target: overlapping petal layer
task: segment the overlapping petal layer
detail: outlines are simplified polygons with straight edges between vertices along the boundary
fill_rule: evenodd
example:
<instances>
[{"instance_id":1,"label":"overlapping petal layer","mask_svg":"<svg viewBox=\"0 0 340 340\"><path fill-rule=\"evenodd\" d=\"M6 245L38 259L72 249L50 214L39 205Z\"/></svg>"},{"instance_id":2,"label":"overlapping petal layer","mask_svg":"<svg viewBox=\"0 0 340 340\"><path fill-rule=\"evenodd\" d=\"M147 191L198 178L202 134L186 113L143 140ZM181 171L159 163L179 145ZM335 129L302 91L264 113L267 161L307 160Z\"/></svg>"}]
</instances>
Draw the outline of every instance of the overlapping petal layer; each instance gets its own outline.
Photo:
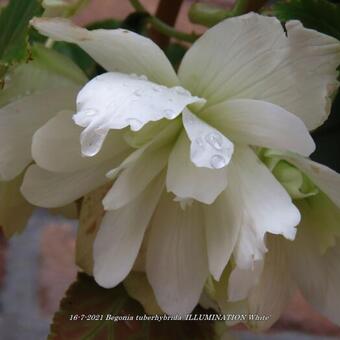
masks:
<instances>
[{"instance_id":1,"label":"overlapping petal layer","mask_svg":"<svg viewBox=\"0 0 340 340\"><path fill-rule=\"evenodd\" d=\"M209 106L222 102L229 99L243 98L263 100L277 105L301 118L309 129L313 129L320 125L328 116L330 109L330 101L329 96L335 91L338 84L336 70L340 57L340 44L336 39L313 30L305 29L298 21L291 21L286 24L287 35L280 22L275 18L251 13L223 21L206 32L201 38L196 41L186 54L179 69L179 77L184 87L190 90L193 94L207 99Z\"/></svg>"},{"instance_id":2,"label":"overlapping petal layer","mask_svg":"<svg viewBox=\"0 0 340 340\"><path fill-rule=\"evenodd\" d=\"M36 130L45 123L63 108L73 107L77 89L76 87L63 88L48 90L19 99L0 109L0 177L5 180L10 180L19 175L32 160L31 151L31 143L32 137Z\"/></svg>"},{"instance_id":3,"label":"overlapping petal layer","mask_svg":"<svg viewBox=\"0 0 340 340\"><path fill-rule=\"evenodd\" d=\"M203 213L200 206L195 203L183 210L178 203L170 199L169 195L165 194L161 200L151 224L150 238L148 242L147 257L147 266L146 270L149 281L154 290L157 301L162 309L169 314L184 315L191 312L197 303L201 294L203 286L208 275L208 266L203 221Z\"/></svg>"},{"instance_id":4,"label":"overlapping petal layer","mask_svg":"<svg viewBox=\"0 0 340 340\"><path fill-rule=\"evenodd\" d=\"M78 45L83 49L108 71L115 72L121 72L129 74L134 73L147 76L151 81L168 86L173 86L178 85L178 79L174 70L169 61L162 50L151 40L133 32L121 29L111 30L106 30L102 29L89 31L88 30L75 25L69 20L57 18L52 19L40 18L35 18L30 22L39 32L50 37L55 40L67 41Z\"/></svg>"},{"instance_id":5,"label":"overlapping petal layer","mask_svg":"<svg viewBox=\"0 0 340 340\"><path fill-rule=\"evenodd\" d=\"M159 175L137 198L130 203L119 209L107 212L104 217L95 240L93 249L94 263L93 273L96 280L101 286L108 288L114 287L122 281L130 271L136 258L143 239L145 230L151 218L164 186L164 179Z\"/></svg>"},{"instance_id":6,"label":"overlapping petal layer","mask_svg":"<svg viewBox=\"0 0 340 340\"><path fill-rule=\"evenodd\" d=\"M196 102L205 103L205 100L197 97L193 97L188 91L178 86L170 88L153 83L142 77L111 72L100 75L89 82L85 86L79 93L77 99L77 112L74 116L74 120L76 124L85 128L81 134L81 139L82 153L87 156L93 156L98 153L110 129L122 129L129 126L134 131L140 130L145 124L165 118L170 120L174 119L181 113L185 106Z\"/></svg>"}]
</instances>

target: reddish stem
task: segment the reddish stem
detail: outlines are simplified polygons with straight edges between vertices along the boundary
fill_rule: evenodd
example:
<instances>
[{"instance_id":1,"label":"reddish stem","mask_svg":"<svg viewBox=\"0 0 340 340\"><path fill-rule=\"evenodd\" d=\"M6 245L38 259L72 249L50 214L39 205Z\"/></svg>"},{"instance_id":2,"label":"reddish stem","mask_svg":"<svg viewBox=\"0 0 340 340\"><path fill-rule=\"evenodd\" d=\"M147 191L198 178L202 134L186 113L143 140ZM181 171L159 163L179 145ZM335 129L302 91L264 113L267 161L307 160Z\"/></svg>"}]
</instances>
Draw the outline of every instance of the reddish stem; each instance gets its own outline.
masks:
<instances>
[{"instance_id":1,"label":"reddish stem","mask_svg":"<svg viewBox=\"0 0 340 340\"><path fill-rule=\"evenodd\" d=\"M174 26L183 1L184 0L171 0L173 1L165 0L160 0L155 16L170 26ZM153 28L150 28L150 38L155 42L164 50L169 44L170 38L160 33Z\"/></svg>"}]
</instances>

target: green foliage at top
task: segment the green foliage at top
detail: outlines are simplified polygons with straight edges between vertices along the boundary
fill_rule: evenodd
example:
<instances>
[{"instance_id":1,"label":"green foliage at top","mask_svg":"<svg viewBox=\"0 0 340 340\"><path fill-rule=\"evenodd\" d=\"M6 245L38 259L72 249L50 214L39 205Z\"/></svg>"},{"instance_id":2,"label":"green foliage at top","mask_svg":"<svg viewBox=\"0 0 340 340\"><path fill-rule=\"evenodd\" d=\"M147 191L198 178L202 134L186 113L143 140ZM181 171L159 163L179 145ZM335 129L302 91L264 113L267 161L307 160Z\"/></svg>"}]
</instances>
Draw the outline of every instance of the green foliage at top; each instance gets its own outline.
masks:
<instances>
[{"instance_id":1,"label":"green foliage at top","mask_svg":"<svg viewBox=\"0 0 340 340\"><path fill-rule=\"evenodd\" d=\"M43 11L41 4L41 0L11 0L7 6L0 12L0 78L1 76L9 65L29 59L28 42L28 36L29 22L32 17L40 15Z\"/></svg>"},{"instance_id":2,"label":"green foliage at top","mask_svg":"<svg viewBox=\"0 0 340 340\"><path fill-rule=\"evenodd\" d=\"M282 1L276 4L273 9L274 11L274 15L278 17L282 21L286 21L295 19L301 21L305 27L310 28L334 37L340 40L340 4L334 4L326 0L290 0L288 1Z\"/></svg>"}]
</instances>

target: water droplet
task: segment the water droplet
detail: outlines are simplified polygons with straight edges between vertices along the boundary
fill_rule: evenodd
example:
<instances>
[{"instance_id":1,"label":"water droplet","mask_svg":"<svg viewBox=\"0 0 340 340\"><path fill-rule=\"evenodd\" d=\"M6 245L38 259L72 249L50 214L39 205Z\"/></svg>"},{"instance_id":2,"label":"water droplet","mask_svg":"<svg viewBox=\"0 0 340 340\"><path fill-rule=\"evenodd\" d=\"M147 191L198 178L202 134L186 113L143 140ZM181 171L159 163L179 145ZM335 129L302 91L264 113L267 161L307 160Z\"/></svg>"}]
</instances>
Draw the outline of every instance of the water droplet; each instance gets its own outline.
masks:
<instances>
[{"instance_id":1,"label":"water droplet","mask_svg":"<svg viewBox=\"0 0 340 340\"><path fill-rule=\"evenodd\" d=\"M205 138L208 143L215 149L217 150L221 150L223 146L223 139L221 135L217 133L213 132L210 132Z\"/></svg>"},{"instance_id":2,"label":"water droplet","mask_svg":"<svg viewBox=\"0 0 340 340\"><path fill-rule=\"evenodd\" d=\"M140 97L142 94L140 90L135 90L133 93L135 96Z\"/></svg>"},{"instance_id":3,"label":"water droplet","mask_svg":"<svg viewBox=\"0 0 340 340\"><path fill-rule=\"evenodd\" d=\"M95 115L96 115L97 111L94 109L88 109L81 112L81 114L85 115L87 117L91 117Z\"/></svg>"},{"instance_id":4,"label":"water droplet","mask_svg":"<svg viewBox=\"0 0 340 340\"><path fill-rule=\"evenodd\" d=\"M106 136L106 135L108 131L108 129L106 127L102 126L101 126L95 129L95 131L96 133L102 136Z\"/></svg>"},{"instance_id":5,"label":"water droplet","mask_svg":"<svg viewBox=\"0 0 340 340\"><path fill-rule=\"evenodd\" d=\"M173 119L175 114L175 112L171 109L165 109L163 112L164 116L169 119Z\"/></svg>"},{"instance_id":6,"label":"water droplet","mask_svg":"<svg viewBox=\"0 0 340 340\"><path fill-rule=\"evenodd\" d=\"M177 86L173 88L177 94L182 95L189 95L189 96L191 95L190 92L182 87L178 86Z\"/></svg>"},{"instance_id":7,"label":"water droplet","mask_svg":"<svg viewBox=\"0 0 340 340\"><path fill-rule=\"evenodd\" d=\"M194 124L195 120L192 115L186 115L185 118L185 122L190 125Z\"/></svg>"},{"instance_id":8,"label":"water droplet","mask_svg":"<svg viewBox=\"0 0 340 340\"><path fill-rule=\"evenodd\" d=\"M211 157L210 164L212 168L217 169L223 168L226 164L225 158L223 156L219 155L215 155Z\"/></svg>"},{"instance_id":9,"label":"water droplet","mask_svg":"<svg viewBox=\"0 0 340 340\"><path fill-rule=\"evenodd\" d=\"M201 148L203 149L204 147L204 143L202 138L201 137L197 137L195 140L196 145L197 145Z\"/></svg>"},{"instance_id":10,"label":"water droplet","mask_svg":"<svg viewBox=\"0 0 340 340\"><path fill-rule=\"evenodd\" d=\"M137 119L133 118L130 118L129 120L128 118L128 122L131 127L132 130L135 131L139 130L142 126L143 125L142 122Z\"/></svg>"}]
</instances>

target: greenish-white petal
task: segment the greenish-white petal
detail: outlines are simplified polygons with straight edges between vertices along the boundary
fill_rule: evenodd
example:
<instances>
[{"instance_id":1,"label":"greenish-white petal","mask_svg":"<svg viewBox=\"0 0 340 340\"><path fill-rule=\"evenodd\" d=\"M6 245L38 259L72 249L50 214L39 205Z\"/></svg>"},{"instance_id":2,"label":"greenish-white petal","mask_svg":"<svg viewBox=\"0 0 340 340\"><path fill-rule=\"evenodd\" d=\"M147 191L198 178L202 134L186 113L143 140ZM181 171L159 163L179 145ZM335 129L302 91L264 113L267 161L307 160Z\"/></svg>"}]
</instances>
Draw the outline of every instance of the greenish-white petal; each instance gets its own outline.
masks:
<instances>
[{"instance_id":1,"label":"greenish-white petal","mask_svg":"<svg viewBox=\"0 0 340 340\"><path fill-rule=\"evenodd\" d=\"M175 203L169 194L164 194L153 218L151 228L148 244L146 270L148 279L154 291L158 303L162 310L168 314L175 315L185 315L191 312L198 302L206 279L208 275L208 263L206 249L203 217L203 213L199 204L195 202L184 210L180 206L176 201Z\"/></svg>"},{"instance_id":2,"label":"greenish-white petal","mask_svg":"<svg viewBox=\"0 0 340 340\"><path fill-rule=\"evenodd\" d=\"M340 208L340 174L326 166L306 158L291 156L284 156L285 159L294 165L306 174L315 185L319 187L319 189L329 196L332 201Z\"/></svg>"},{"instance_id":3,"label":"greenish-white petal","mask_svg":"<svg viewBox=\"0 0 340 340\"><path fill-rule=\"evenodd\" d=\"M265 237L267 233L280 234L288 239L293 240L296 233L296 227L300 220L300 213L293 203L289 195L264 164L261 163L255 154L250 148L246 147L237 146L234 153L233 161L230 166L229 181L233 181L234 185L238 187L239 201L243 203L238 206L243 216L243 222L235 249L234 254L237 265L241 268L250 268L254 261L262 259L265 252L266 252Z\"/></svg>"},{"instance_id":4,"label":"greenish-white petal","mask_svg":"<svg viewBox=\"0 0 340 340\"><path fill-rule=\"evenodd\" d=\"M248 308L248 313L267 316L268 318L262 321L250 320L248 322L248 326L255 330L264 330L270 328L280 317L296 291L296 286L290 272L285 249L282 237L272 236L267 239L268 250L265 259L262 273L256 286L251 291L247 300Z\"/></svg>"},{"instance_id":5,"label":"greenish-white petal","mask_svg":"<svg viewBox=\"0 0 340 340\"><path fill-rule=\"evenodd\" d=\"M37 206L50 208L62 206L70 203L84 195L99 187L108 181L106 174L116 163L120 162L125 155L123 155L94 165L88 168L68 173L57 173L48 171L41 168L36 165L31 165L26 172L21 190L24 196L28 201Z\"/></svg>"},{"instance_id":6,"label":"greenish-white petal","mask_svg":"<svg viewBox=\"0 0 340 340\"><path fill-rule=\"evenodd\" d=\"M114 184L105 197L103 203L106 210L118 209L122 207L138 196L147 186L166 166L173 143L178 134L180 127L179 120L172 122L165 128L156 134L152 140L132 153L116 168L110 171L107 175L110 178L117 178Z\"/></svg>"},{"instance_id":7,"label":"greenish-white petal","mask_svg":"<svg viewBox=\"0 0 340 340\"><path fill-rule=\"evenodd\" d=\"M319 193L303 200L298 200L297 204L302 215L302 224L304 228L308 228L308 232L315 241L315 248L319 251L320 255L325 253L328 249L335 246L340 236L340 209L331 200L327 195L320 191Z\"/></svg>"},{"instance_id":8,"label":"greenish-white petal","mask_svg":"<svg viewBox=\"0 0 340 340\"><path fill-rule=\"evenodd\" d=\"M37 44L31 46L32 60L27 63L20 64L15 67L9 69L6 74L4 87L0 93L0 107L8 104L22 97L45 91L53 88L57 90L63 87L79 87L86 82L87 79L82 70L67 57L60 53L52 49L48 49L41 45ZM64 109L69 108L74 108L73 107L64 107Z\"/></svg>"},{"instance_id":9,"label":"greenish-white petal","mask_svg":"<svg viewBox=\"0 0 340 340\"><path fill-rule=\"evenodd\" d=\"M48 89L43 92L24 97L15 101L0 109L0 177L6 180L10 180L19 175L28 164L32 161L31 150L32 137L36 130L37 130L62 109L72 108L74 104L77 88L71 87L67 88L66 87L58 89Z\"/></svg>"},{"instance_id":10,"label":"greenish-white petal","mask_svg":"<svg viewBox=\"0 0 340 340\"><path fill-rule=\"evenodd\" d=\"M106 30L100 29L90 31L84 28L74 25L71 21L59 18L48 19L46 18L35 18L30 22L40 33L58 41L65 41L76 44L86 51L92 57L108 71L116 71L130 74L134 73L147 76L152 81L169 86L173 86L178 84L178 80L176 74L164 53L152 40L125 29Z\"/></svg>"},{"instance_id":11,"label":"greenish-white petal","mask_svg":"<svg viewBox=\"0 0 340 340\"><path fill-rule=\"evenodd\" d=\"M304 123L300 118L293 114L278 106L265 101L249 99L232 99L210 107L202 113L202 117L213 126L217 128L224 134L233 141L250 145L286 150L308 156L315 150L315 144Z\"/></svg>"},{"instance_id":12,"label":"greenish-white petal","mask_svg":"<svg viewBox=\"0 0 340 340\"><path fill-rule=\"evenodd\" d=\"M335 323L340 324L339 308L340 302L339 288L340 284L340 268L339 264L340 250L339 238L337 238L334 246L328 248L326 252L322 255L320 253L320 240L325 240L324 233L329 233L328 227L325 228L325 221L316 220L312 220L314 215L310 215L310 211L302 206L302 221L298 228L296 239L294 242L286 242L287 254L292 275L303 295L310 304L330 320ZM337 224L339 227L339 219L337 219Z\"/></svg>"},{"instance_id":13,"label":"greenish-white petal","mask_svg":"<svg viewBox=\"0 0 340 340\"><path fill-rule=\"evenodd\" d=\"M280 22L276 18L251 13L244 15L224 20L209 30L199 39L192 46L185 55L179 70L179 76L183 85L195 95L206 98L210 106L234 98L245 98L263 100L275 104L300 117L309 129L313 129L320 125L327 117L330 111L330 96L337 88L337 69L340 57L340 42L336 39L313 30L304 28L299 21L291 21L286 24L287 35Z\"/></svg>"},{"instance_id":14,"label":"greenish-white petal","mask_svg":"<svg viewBox=\"0 0 340 340\"><path fill-rule=\"evenodd\" d=\"M151 218L164 186L164 180L163 176L158 176L138 197L129 204L117 210L106 212L100 226L94 243L93 250L94 265L93 272L94 277L98 284L106 288L110 288L116 286L127 276L131 269L136 258L141 245L146 228Z\"/></svg>"},{"instance_id":15,"label":"greenish-white petal","mask_svg":"<svg viewBox=\"0 0 340 340\"><path fill-rule=\"evenodd\" d=\"M71 172L86 168L116 156L116 155L130 150L123 137L123 132L119 131L115 131L111 133L106 140L101 151L94 157L90 158L82 156L80 141L81 128L74 123L72 119L73 111L61 111L35 132L32 142L32 156L34 160L40 167L50 171L59 172Z\"/></svg>"},{"instance_id":16,"label":"greenish-white petal","mask_svg":"<svg viewBox=\"0 0 340 340\"><path fill-rule=\"evenodd\" d=\"M237 201L237 195L234 195L233 190L239 190L231 183L229 183L228 188L217 198L213 204L209 205L203 205L206 238L207 244L207 250L209 265L209 270L214 279L218 281L221 277L222 273L226 266L234 249L239 233L242 221L242 216L237 208L237 205L243 203Z\"/></svg>"},{"instance_id":17,"label":"greenish-white petal","mask_svg":"<svg viewBox=\"0 0 340 340\"><path fill-rule=\"evenodd\" d=\"M228 287L228 300L232 302L239 301L243 300L243 299L247 298L251 290L258 282L262 272L263 268L263 260L258 261L254 261L251 268L241 268L236 266L232 271L229 278Z\"/></svg>"}]
</instances>

